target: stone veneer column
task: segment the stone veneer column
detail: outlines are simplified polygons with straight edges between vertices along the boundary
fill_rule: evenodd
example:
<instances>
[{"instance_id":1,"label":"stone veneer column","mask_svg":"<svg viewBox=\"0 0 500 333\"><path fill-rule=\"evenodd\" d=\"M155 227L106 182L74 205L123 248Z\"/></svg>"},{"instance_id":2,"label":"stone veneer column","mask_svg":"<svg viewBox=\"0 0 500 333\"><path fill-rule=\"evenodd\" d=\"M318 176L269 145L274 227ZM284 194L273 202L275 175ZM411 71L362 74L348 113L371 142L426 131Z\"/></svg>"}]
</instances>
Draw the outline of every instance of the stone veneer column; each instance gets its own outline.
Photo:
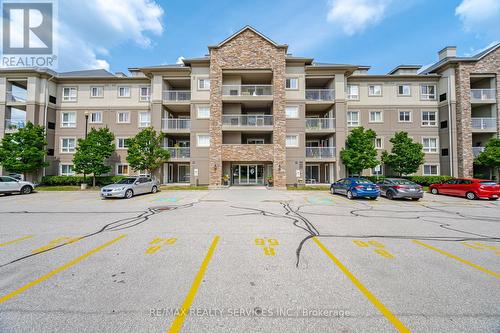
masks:
<instances>
[{"instance_id":1,"label":"stone veneer column","mask_svg":"<svg viewBox=\"0 0 500 333\"><path fill-rule=\"evenodd\" d=\"M212 187L216 187L221 185L222 177L222 69L219 62L218 49L212 49L210 52L211 59L210 64L210 119L209 130L210 136L209 159L209 185Z\"/></svg>"},{"instance_id":2,"label":"stone veneer column","mask_svg":"<svg viewBox=\"0 0 500 333\"><path fill-rule=\"evenodd\" d=\"M283 57L277 57L274 67L273 74L273 120L274 124L273 129L274 158L273 165L273 174L274 186L277 188L286 188L286 126L285 103L285 76L286 70L285 55L283 50Z\"/></svg>"}]
</instances>

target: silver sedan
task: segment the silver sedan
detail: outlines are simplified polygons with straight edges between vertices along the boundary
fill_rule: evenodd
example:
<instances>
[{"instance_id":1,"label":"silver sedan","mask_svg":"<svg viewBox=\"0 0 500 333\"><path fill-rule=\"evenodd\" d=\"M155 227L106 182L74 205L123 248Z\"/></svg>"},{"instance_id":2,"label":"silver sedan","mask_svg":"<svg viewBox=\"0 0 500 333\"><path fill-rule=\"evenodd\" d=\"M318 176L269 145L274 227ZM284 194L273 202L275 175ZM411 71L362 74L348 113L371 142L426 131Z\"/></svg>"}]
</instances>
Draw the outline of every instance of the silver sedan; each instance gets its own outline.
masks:
<instances>
[{"instance_id":1,"label":"silver sedan","mask_svg":"<svg viewBox=\"0 0 500 333\"><path fill-rule=\"evenodd\" d=\"M101 189L101 198L109 198L113 197L124 198L128 199L138 194L149 193L156 193L159 189L159 182L148 177L139 176L137 177L128 177L121 180L116 183L105 186Z\"/></svg>"}]
</instances>

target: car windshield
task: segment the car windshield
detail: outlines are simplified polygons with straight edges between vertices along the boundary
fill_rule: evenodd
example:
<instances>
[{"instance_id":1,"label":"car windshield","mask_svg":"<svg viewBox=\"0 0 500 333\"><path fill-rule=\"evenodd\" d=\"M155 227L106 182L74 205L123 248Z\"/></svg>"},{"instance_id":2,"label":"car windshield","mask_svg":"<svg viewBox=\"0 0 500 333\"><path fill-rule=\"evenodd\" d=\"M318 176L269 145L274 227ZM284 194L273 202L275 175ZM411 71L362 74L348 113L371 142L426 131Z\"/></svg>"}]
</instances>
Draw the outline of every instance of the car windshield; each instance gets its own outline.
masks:
<instances>
[{"instance_id":1,"label":"car windshield","mask_svg":"<svg viewBox=\"0 0 500 333\"><path fill-rule=\"evenodd\" d=\"M480 181L480 184L483 185L487 185L492 186L497 185L497 183L493 181Z\"/></svg>"},{"instance_id":2,"label":"car windshield","mask_svg":"<svg viewBox=\"0 0 500 333\"><path fill-rule=\"evenodd\" d=\"M133 184L136 180L136 178L125 178L121 180L116 183L117 184Z\"/></svg>"},{"instance_id":3,"label":"car windshield","mask_svg":"<svg viewBox=\"0 0 500 333\"><path fill-rule=\"evenodd\" d=\"M392 180L392 182L398 185L416 185L416 184L408 180L402 179L396 179Z\"/></svg>"},{"instance_id":4,"label":"car windshield","mask_svg":"<svg viewBox=\"0 0 500 333\"><path fill-rule=\"evenodd\" d=\"M366 179L358 179L354 181L357 183L360 184L372 184L372 182Z\"/></svg>"}]
</instances>

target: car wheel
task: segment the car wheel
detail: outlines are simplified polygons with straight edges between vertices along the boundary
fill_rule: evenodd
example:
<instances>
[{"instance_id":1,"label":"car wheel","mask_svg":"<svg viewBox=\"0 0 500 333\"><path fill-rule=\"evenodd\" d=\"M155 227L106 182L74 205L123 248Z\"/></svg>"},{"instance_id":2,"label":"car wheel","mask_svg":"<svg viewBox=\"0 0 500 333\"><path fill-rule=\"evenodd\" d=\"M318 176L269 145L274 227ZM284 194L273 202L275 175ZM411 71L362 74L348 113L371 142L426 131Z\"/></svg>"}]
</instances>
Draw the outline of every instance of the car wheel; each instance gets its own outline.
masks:
<instances>
[{"instance_id":1,"label":"car wheel","mask_svg":"<svg viewBox=\"0 0 500 333\"><path fill-rule=\"evenodd\" d=\"M353 195L351 191L347 191L347 197L350 201L351 200L353 199Z\"/></svg>"},{"instance_id":2,"label":"car wheel","mask_svg":"<svg viewBox=\"0 0 500 333\"><path fill-rule=\"evenodd\" d=\"M394 196L392 192L391 191L387 191L386 194L387 199L392 200L394 199Z\"/></svg>"},{"instance_id":3,"label":"car wheel","mask_svg":"<svg viewBox=\"0 0 500 333\"><path fill-rule=\"evenodd\" d=\"M128 199L132 198L133 196L133 191L130 189L128 189L125 193L125 198Z\"/></svg>"},{"instance_id":4,"label":"car wheel","mask_svg":"<svg viewBox=\"0 0 500 333\"><path fill-rule=\"evenodd\" d=\"M370 200L377 200L377 197L369 197Z\"/></svg>"},{"instance_id":5,"label":"car wheel","mask_svg":"<svg viewBox=\"0 0 500 333\"><path fill-rule=\"evenodd\" d=\"M333 188L334 187L330 188L330 191L332 195L336 193L335 192Z\"/></svg>"},{"instance_id":6,"label":"car wheel","mask_svg":"<svg viewBox=\"0 0 500 333\"><path fill-rule=\"evenodd\" d=\"M26 185L22 187L20 193L23 194L30 194L32 191L33 190L31 186L27 185Z\"/></svg>"},{"instance_id":7,"label":"car wheel","mask_svg":"<svg viewBox=\"0 0 500 333\"><path fill-rule=\"evenodd\" d=\"M469 200L474 200L478 197L474 194L476 193L471 192L467 192L466 194L466 198Z\"/></svg>"},{"instance_id":8,"label":"car wheel","mask_svg":"<svg viewBox=\"0 0 500 333\"><path fill-rule=\"evenodd\" d=\"M158 189L157 186L153 186L151 192L152 193L154 194L157 193Z\"/></svg>"},{"instance_id":9,"label":"car wheel","mask_svg":"<svg viewBox=\"0 0 500 333\"><path fill-rule=\"evenodd\" d=\"M431 193L435 195L439 194L439 192L436 188L432 188L431 191Z\"/></svg>"}]
</instances>

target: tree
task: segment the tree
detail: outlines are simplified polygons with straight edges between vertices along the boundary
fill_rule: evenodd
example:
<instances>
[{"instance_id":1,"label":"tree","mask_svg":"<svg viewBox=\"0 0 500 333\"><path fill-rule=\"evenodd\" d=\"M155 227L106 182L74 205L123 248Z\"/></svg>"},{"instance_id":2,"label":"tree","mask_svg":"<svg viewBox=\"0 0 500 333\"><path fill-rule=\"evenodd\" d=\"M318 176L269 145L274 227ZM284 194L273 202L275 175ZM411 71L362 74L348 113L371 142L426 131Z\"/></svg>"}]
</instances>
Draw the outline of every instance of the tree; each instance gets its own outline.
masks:
<instances>
[{"instance_id":1,"label":"tree","mask_svg":"<svg viewBox=\"0 0 500 333\"><path fill-rule=\"evenodd\" d=\"M21 173L25 178L27 173L32 173L49 165L44 159L46 154L45 147L47 143L45 135L45 131L43 126L33 124L29 121L24 128L20 128L17 132L5 135L0 144L0 164L8 171L17 173Z\"/></svg>"},{"instance_id":2,"label":"tree","mask_svg":"<svg viewBox=\"0 0 500 333\"><path fill-rule=\"evenodd\" d=\"M484 151L479 154L476 158L474 162L478 165L489 167L494 175L496 175L497 179L500 179L499 168L500 170L500 138L492 138L486 145Z\"/></svg>"},{"instance_id":3,"label":"tree","mask_svg":"<svg viewBox=\"0 0 500 333\"><path fill-rule=\"evenodd\" d=\"M132 169L136 171L146 170L151 176L156 169L157 169L170 158L169 152L162 147L162 143L164 135L163 133L158 133L152 128L145 128L139 132L136 136L127 140L128 148L127 162Z\"/></svg>"},{"instance_id":4,"label":"tree","mask_svg":"<svg viewBox=\"0 0 500 333\"><path fill-rule=\"evenodd\" d=\"M364 169L373 168L380 164L377 158L377 151L375 150L374 141L376 137L376 133L370 129L366 130L362 127L359 127L352 130L348 136L346 142L346 148L343 148L340 154L341 159L351 173L356 174L360 174Z\"/></svg>"},{"instance_id":5,"label":"tree","mask_svg":"<svg viewBox=\"0 0 500 333\"><path fill-rule=\"evenodd\" d=\"M112 154L115 150L114 137L113 133L107 128L96 129L92 128L85 139L78 139L78 144L73 159L74 169L76 173L92 174L93 178L93 185L95 188L96 180L96 176L102 175L111 171L111 167L106 165L105 162Z\"/></svg>"},{"instance_id":6,"label":"tree","mask_svg":"<svg viewBox=\"0 0 500 333\"><path fill-rule=\"evenodd\" d=\"M396 133L390 140L392 147L390 155L386 150L382 154L382 162L390 167L392 170L400 175L405 175L415 173L424 162L425 155L422 150L423 146L419 143L413 142L412 138L408 136L407 132L402 131Z\"/></svg>"}]
</instances>

